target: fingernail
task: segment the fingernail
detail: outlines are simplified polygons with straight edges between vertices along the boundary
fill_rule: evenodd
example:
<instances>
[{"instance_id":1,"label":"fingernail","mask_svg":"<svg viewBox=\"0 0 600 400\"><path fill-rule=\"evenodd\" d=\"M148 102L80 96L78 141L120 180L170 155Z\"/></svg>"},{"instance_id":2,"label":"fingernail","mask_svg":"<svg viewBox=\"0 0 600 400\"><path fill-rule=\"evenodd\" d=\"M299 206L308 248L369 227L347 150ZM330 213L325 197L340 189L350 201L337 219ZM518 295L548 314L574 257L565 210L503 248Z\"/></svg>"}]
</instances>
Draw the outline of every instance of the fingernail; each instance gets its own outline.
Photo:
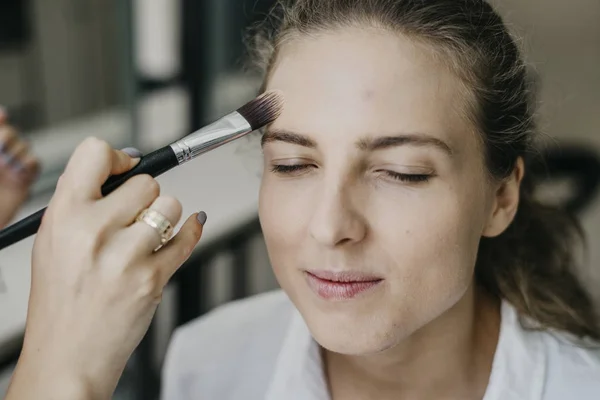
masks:
<instances>
[{"instance_id":1,"label":"fingernail","mask_svg":"<svg viewBox=\"0 0 600 400\"><path fill-rule=\"evenodd\" d=\"M207 218L207 214L203 211L202 211L198 213L197 219L200 224L203 225L206 223Z\"/></svg>"},{"instance_id":2,"label":"fingernail","mask_svg":"<svg viewBox=\"0 0 600 400\"><path fill-rule=\"evenodd\" d=\"M130 156L130 157L135 158L139 158L143 155L141 151L135 148L131 147L128 147L121 150L122 151Z\"/></svg>"}]
</instances>

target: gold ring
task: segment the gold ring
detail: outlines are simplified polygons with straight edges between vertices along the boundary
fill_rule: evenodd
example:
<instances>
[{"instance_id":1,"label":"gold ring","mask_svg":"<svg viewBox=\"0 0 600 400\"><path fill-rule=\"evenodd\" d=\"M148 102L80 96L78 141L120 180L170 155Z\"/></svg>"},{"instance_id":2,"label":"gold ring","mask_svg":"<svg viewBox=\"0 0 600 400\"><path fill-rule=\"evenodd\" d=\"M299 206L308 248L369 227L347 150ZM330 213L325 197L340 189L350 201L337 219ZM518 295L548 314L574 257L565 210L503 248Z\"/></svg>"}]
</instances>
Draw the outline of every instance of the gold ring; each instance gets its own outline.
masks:
<instances>
[{"instance_id":1,"label":"gold ring","mask_svg":"<svg viewBox=\"0 0 600 400\"><path fill-rule=\"evenodd\" d=\"M173 227L169 220L165 216L159 212L152 209L146 208L140 213L136 219L137 222L141 222L145 223L156 230L160 237L161 243L154 251L156 251L166 244L171 238L173 233Z\"/></svg>"}]
</instances>

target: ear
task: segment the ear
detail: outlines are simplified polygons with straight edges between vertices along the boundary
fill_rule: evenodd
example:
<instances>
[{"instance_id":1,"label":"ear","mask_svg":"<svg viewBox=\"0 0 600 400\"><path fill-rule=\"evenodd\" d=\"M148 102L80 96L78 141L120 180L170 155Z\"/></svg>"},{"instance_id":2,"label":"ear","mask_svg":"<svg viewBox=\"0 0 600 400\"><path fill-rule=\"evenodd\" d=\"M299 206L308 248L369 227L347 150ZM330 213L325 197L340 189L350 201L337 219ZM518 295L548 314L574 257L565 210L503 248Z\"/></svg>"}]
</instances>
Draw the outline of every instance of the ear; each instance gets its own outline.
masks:
<instances>
[{"instance_id":1,"label":"ear","mask_svg":"<svg viewBox=\"0 0 600 400\"><path fill-rule=\"evenodd\" d=\"M499 235L504 232L513 220L516 214L518 208L520 193L520 187L525 171L523 158L519 157L510 176L505 179L501 182L494 195L493 206L486 226L482 234L486 237L494 237Z\"/></svg>"}]
</instances>

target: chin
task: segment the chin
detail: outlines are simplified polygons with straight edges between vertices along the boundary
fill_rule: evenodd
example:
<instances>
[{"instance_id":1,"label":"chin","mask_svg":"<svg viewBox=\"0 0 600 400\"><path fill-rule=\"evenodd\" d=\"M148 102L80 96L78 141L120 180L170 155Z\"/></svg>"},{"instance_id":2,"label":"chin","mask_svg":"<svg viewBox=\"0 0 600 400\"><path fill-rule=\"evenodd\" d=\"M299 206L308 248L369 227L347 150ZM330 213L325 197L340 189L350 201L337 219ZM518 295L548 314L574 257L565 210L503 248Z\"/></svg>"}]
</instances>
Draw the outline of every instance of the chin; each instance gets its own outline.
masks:
<instances>
[{"instance_id":1,"label":"chin","mask_svg":"<svg viewBox=\"0 0 600 400\"><path fill-rule=\"evenodd\" d=\"M329 351L347 355L370 355L383 352L395 346L410 334L391 324L387 324L384 318L372 315L366 318L358 316L348 316L344 317L322 314L313 310L302 315L314 339L320 346Z\"/></svg>"}]
</instances>

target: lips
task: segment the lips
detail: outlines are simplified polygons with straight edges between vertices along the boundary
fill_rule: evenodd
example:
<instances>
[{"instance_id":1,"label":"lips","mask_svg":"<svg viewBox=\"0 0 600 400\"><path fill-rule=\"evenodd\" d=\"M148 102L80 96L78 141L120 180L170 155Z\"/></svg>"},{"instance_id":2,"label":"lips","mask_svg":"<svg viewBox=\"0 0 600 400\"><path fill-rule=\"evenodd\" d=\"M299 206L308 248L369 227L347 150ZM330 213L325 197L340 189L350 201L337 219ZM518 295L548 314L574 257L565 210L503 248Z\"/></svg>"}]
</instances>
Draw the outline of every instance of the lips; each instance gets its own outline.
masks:
<instances>
[{"instance_id":1,"label":"lips","mask_svg":"<svg viewBox=\"0 0 600 400\"><path fill-rule=\"evenodd\" d=\"M377 276L360 272L349 271L345 272L319 271L305 271L305 275L309 286L318 296L324 299L338 301L351 299L363 294L370 292L381 286L382 278Z\"/></svg>"}]
</instances>

